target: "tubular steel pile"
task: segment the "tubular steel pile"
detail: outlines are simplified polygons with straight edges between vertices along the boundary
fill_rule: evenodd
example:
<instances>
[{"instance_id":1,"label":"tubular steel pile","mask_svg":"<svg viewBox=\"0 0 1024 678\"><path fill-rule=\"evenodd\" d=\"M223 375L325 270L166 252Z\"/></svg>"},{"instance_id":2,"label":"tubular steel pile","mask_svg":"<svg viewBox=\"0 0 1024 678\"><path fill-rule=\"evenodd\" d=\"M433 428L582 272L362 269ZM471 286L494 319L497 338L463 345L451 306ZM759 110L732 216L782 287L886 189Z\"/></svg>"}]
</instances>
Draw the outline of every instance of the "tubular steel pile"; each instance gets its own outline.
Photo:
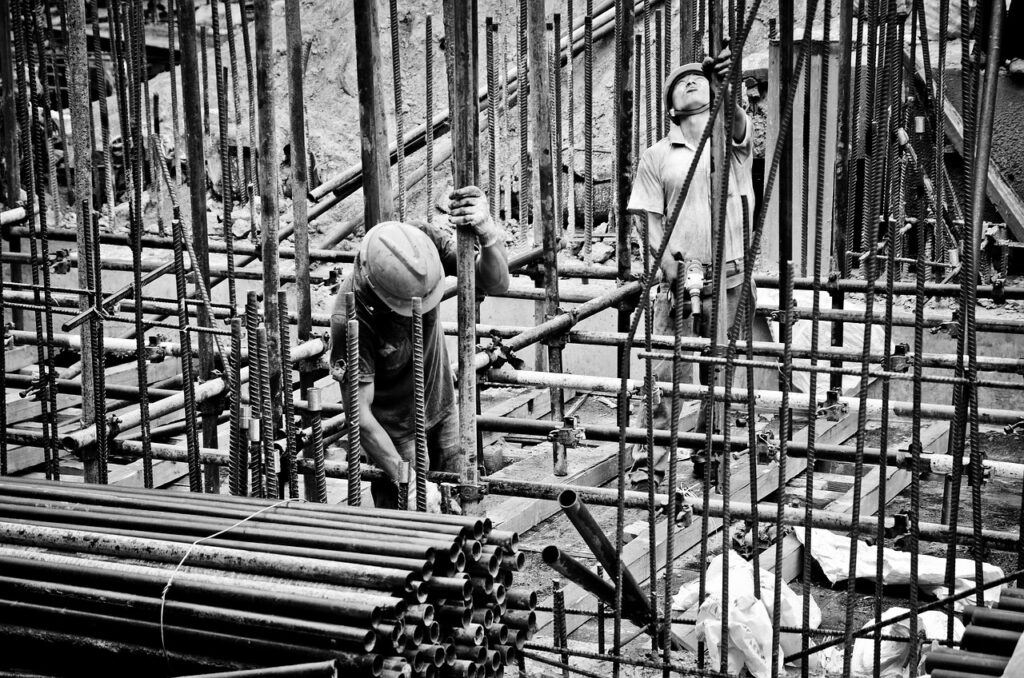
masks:
<instances>
[{"instance_id":1,"label":"tubular steel pile","mask_svg":"<svg viewBox=\"0 0 1024 678\"><path fill-rule=\"evenodd\" d=\"M108 675L144 675L225 670L333 660L346 675L499 678L536 629L536 592L512 588L514 574L525 561L515 533L493 530L488 519L209 495L158 493L142 489L84 486L5 478L0 484L0 644L5 647L0 669L40 671L101 660Z\"/></svg>"},{"instance_id":2,"label":"tubular steel pile","mask_svg":"<svg viewBox=\"0 0 1024 678\"><path fill-rule=\"evenodd\" d=\"M1024 629L1024 589L1008 588L1001 591L999 601L990 608L979 606L965 607L963 619L967 623L959 649L940 648L928 654L924 662L925 670L934 678L978 678L982 676L1004 676L1019 675L1007 667L1011 664L1019 670L1024 664L1024 651L1020 643Z\"/></svg>"}]
</instances>

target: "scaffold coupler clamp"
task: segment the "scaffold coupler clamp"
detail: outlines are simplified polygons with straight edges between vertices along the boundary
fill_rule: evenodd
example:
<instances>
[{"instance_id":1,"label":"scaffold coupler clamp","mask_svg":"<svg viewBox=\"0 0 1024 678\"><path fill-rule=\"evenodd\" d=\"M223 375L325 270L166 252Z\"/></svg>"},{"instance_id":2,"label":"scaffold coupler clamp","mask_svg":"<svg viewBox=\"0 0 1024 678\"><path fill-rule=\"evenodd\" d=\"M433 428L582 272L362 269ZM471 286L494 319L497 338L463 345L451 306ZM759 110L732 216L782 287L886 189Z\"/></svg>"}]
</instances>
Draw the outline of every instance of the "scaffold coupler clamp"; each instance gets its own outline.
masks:
<instances>
[{"instance_id":1,"label":"scaffold coupler clamp","mask_svg":"<svg viewBox=\"0 0 1024 678\"><path fill-rule=\"evenodd\" d=\"M586 438L584 429L579 426L579 418L576 416L567 416L563 418L562 426L549 432L547 437L550 442L560 445L565 448L574 448L579 446Z\"/></svg>"},{"instance_id":2,"label":"scaffold coupler clamp","mask_svg":"<svg viewBox=\"0 0 1024 678\"><path fill-rule=\"evenodd\" d=\"M909 513L895 513L891 515L892 521L891 525L885 528L885 533L887 538L899 538L909 533L908 527L910 522L910 517Z\"/></svg>"},{"instance_id":3,"label":"scaffold coupler clamp","mask_svg":"<svg viewBox=\"0 0 1024 678\"><path fill-rule=\"evenodd\" d=\"M1008 425L1004 427L1004 432L1008 435L1014 435L1024 437L1024 418L1022 418L1014 423Z\"/></svg>"},{"instance_id":4,"label":"scaffold coupler clamp","mask_svg":"<svg viewBox=\"0 0 1024 678\"><path fill-rule=\"evenodd\" d=\"M541 340L541 344L549 347L564 348L568 342L567 334L569 330L567 330L549 335ZM576 324L578 313L574 310L566 311L560 308L553 314L545 314L545 321L549 321L554 319L563 315L568 315L572 318L570 328Z\"/></svg>"},{"instance_id":5,"label":"scaffold coupler clamp","mask_svg":"<svg viewBox=\"0 0 1024 678\"><path fill-rule=\"evenodd\" d=\"M825 402L818 407L818 416L823 416L829 421L839 421L848 413L849 409L848 405L840 399L838 389L830 389L827 394Z\"/></svg>"},{"instance_id":6,"label":"scaffold coupler clamp","mask_svg":"<svg viewBox=\"0 0 1024 678\"><path fill-rule=\"evenodd\" d=\"M774 434L769 428L766 427L756 433L756 449L758 462L766 464L779 460L779 447L775 439Z\"/></svg>"},{"instance_id":7,"label":"scaffold coupler clamp","mask_svg":"<svg viewBox=\"0 0 1024 678\"><path fill-rule=\"evenodd\" d=\"M959 338L960 326L959 309L953 309L951 319L952 320L940 323L931 329L930 333L934 335L944 331L951 339L955 339Z\"/></svg>"},{"instance_id":8,"label":"scaffold coupler clamp","mask_svg":"<svg viewBox=\"0 0 1024 678\"><path fill-rule=\"evenodd\" d=\"M144 358L149 362L157 363L162 362L166 357L168 352L166 343L167 339L162 335L154 335L149 337L145 350Z\"/></svg>"},{"instance_id":9,"label":"scaffold coupler clamp","mask_svg":"<svg viewBox=\"0 0 1024 678\"><path fill-rule=\"evenodd\" d=\"M72 267L70 252L68 249L59 249L52 253L49 264L53 273L60 275L64 275L69 273Z\"/></svg>"},{"instance_id":10,"label":"scaffold coupler clamp","mask_svg":"<svg viewBox=\"0 0 1024 678\"><path fill-rule=\"evenodd\" d=\"M492 369L498 369L507 363L515 370L521 370L525 365L524 361L515 355L514 351L504 344L500 336L491 333L491 344L487 347L478 347L478 349L487 353L490 357L490 365Z\"/></svg>"},{"instance_id":11,"label":"scaffold coupler clamp","mask_svg":"<svg viewBox=\"0 0 1024 678\"><path fill-rule=\"evenodd\" d=\"M676 517L676 525L677 529L691 526L694 513L693 505L697 498L688 488L679 485L674 491L675 495ZM662 505L661 511L665 513L669 507Z\"/></svg>"},{"instance_id":12,"label":"scaffold coupler clamp","mask_svg":"<svg viewBox=\"0 0 1024 678\"><path fill-rule=\"evenodd\" d=\"M895 372L906 373L913 364L915 359L909 352L910 348L908 343L899 343L894 348L893 352L889 358L887 368L889 372Z\"/></svg>"},{"instance_id":13,"label":"scaffold coupler clamp","mask_svg":"<svg viewBox=\"0 0 1024 678\"><path fill-rule=\"evenodd\" d=\"M14 327L13 323L3 323L0 327L0 338L2 338L2 347L4 351L14 347L13 336L9 333Z\"/></svg>"}]
</instances>

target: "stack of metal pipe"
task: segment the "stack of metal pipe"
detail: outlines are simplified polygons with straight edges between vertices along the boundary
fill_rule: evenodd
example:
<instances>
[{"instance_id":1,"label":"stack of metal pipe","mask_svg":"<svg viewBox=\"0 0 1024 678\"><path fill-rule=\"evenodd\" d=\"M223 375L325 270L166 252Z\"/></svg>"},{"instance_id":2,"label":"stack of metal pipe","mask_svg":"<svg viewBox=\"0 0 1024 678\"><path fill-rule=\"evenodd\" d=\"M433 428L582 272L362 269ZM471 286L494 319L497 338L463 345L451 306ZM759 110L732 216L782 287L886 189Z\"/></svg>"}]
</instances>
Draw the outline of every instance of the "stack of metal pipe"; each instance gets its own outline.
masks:
<instances>
[{"instance_id":1,"label":"stack of metal pipe","mask_svg":"<svg viewBox=\"0 0 1024 678\"><path fill-rule=\"evenodd\" d=\"M499 678L536 629L536 592L512 588L514 575L525 561L515 533L492 529L489 519L284 501L3 478L0 482L0 646L7 648L0 660L0 669L44 673L89 662L101 662L107 675L180 674L245 669L334 660L345 676Z\"/></svg>"},{"instance_id":2,"label":"stack of metal pipe","mask_svg":"<svg viewBox=\"0 0 1024 678\"><path fill-rule=\"evenodd\" d=\"M925 668L932 678L978 678L996 676L1015 676L1021 674L1008 667L1012 662L1019 670L1024 663L1024 650L1020 650L1021 638L1024 633L1024 588L1006 588L1000 591L999 601L990 608L983 606L969 606L964 609L963 618L966 626L959 649L940 647L925 657Z\"/></svg>"}]
</instances>

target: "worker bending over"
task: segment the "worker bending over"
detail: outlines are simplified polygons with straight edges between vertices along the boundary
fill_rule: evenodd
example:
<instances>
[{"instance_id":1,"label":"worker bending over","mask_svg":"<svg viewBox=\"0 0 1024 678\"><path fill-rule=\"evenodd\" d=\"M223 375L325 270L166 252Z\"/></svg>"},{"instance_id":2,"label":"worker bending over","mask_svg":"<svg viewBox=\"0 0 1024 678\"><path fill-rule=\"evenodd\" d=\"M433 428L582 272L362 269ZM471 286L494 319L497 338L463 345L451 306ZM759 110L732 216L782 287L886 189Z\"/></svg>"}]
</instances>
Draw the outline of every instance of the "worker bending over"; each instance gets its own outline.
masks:
<instances>
[{"instance_id":1,"label":"worker bending over","mask_svg":"<svg viewBox=\"0 0 1024 678\"><path fill-rule=\"evenodd\" d=\"M389 508L398 507L399 461L415 462L415 415L412 323L412 301L415 296L422 300L425 391L425 419L430 470L460 472L462 462L453 376L437 308L443 294L445 276L457 274L456 239L453 230L423 223L409 224L391 221L376 225L365 234L353 269L340 286L331 317L331 365L333 378L343 383L346 369L346 293L354 292L359 329L360 427L362 446L370 460L388 475L388 479L370 482L375 506ZM504 240L490 217L487 198L479 188L472 186L450 192L450 225L471 228L477 236L476 275L477 290L484 294L499 294L508 290L509 274Z\"/></svg>"},{"instance_id":2,"label":"worker bending over","mask_svg":"<svg viewBox=\"0 0 1024 678\"><path fill-rule=\"evenodd\" d=\"M667 77L664 89L667 114L672 123L666 136L641 154L627 209L646 221L652 253L659 249L666 227L667 212L674 206L692 163L698 163L660 266L662 282L652 303L654 334L675 335L675 313L693 318L686 335L710 338L710 330L714 251L712 247L712 213L713 179L711 173L710 144L706 144L699 159L695 152L710 115L710 84L706 73L712 69L725 78L732 64L728 48L706 68L698 62L676 67ZM743 207L742 198L746 197L752 220L754 201L751 173L752 157L752 127L746 113L738 107L732 119L728 199L725 221L724 263L727 309L718 319L728 327L733 322L741 297L744 268ZM655 447L653 470L648 469L647 451L643 445L633 447L630 479L635 489L646 490L650 482L659 485L668 465L668 447ZM652 420L656 429L670 429L670 399L656 397ZM688 296L692 293L694 301L675 308L673 286L680 265L684 271ZM652 365L655 381L672 381L672 360L664 360ZM706 458L702 449L693 452L694 474L703 478ZM755 338L771 340L765 320L761 319L755 326ZM646 408L642 408L633 426L646 426ZM704 431L705 412L702 404L696 431ZM700 366L700 383L707 384L708 368Z\"/></svg>"}]
</instances>

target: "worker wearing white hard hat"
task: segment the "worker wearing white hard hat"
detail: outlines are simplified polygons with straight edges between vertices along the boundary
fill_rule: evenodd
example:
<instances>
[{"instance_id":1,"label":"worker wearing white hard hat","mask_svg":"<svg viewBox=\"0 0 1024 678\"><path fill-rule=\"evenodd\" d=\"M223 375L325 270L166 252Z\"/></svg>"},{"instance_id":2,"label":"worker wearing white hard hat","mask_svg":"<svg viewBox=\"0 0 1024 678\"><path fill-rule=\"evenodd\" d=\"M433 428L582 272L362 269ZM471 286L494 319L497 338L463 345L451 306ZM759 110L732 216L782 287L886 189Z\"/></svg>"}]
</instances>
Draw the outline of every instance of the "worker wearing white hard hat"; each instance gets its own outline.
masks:
<instances>
[{"instance_id":1,"label":"worker wearing white hard hat","mask_svg":"<svg viewBox=\"0 0 1024 678\"><path fill-rule=\"evenodd\" d=\"M354 268L339 289L331 319L331 367L334 378L342 383L346 372L346 294L354 293L359 333L360 417L361 444L369 459L392 479L370 483L375 505L390 508L397 507L397 485L401 461L414 462L415 450L412 302L418 296L422 305L426 427L430 470L458 472L463 459L458 448L458 419L453 377L437 308L443 294L445 276L456 274L456 238L451 228L391 221L376 225L364 235ZM479 188L473 186L453 191L449 197L449 224L471 227L477 236L476 283L481 294L500 294L508 289L509 275L504 240L489 214L487 198Z\"/></svg>"},{"instance_id":2,"label":"worker wearing white hard hat","mask_svg":"<svg viewBox=\"0 0 1024 678\"><path fill-rule=\"evenodd\" d=\"M684 327L691 336L710 337L712 265L714 261L711 200L714 193L709 143L698 158L696 150L709 119L711 98L708 75L713 71L723 78L731 69L731 56L726 48L715 60L685 64L674 69L665 81L665 111L671 123L668 134L641 154L627 209L646 221L652 255L660 248L668 216L694 163L696 168L662 261L658 262L662 277L652 308L655 334L675 335L675 315L680 312L689 319ZM718 321L731 324L740 300L744 268L744 199L748 209L749 223L753 221L755 202L751 173L752 159L752 126L744 109L735 109L730 137L729 187L725 223L723 267L726 279L727 308ZM633 488L643 490L662 481L667 467L669 447L655 447L651 465L645 445L633 448L630 478ZM689 291L692 287L692 302L675 307L672 284L681 268ZM653 409L654 428L670 429L670 405L668 397L658 399ZM653 363L655 381L672 381L672 360ZM693 450L695 476L703 476L705 458L703 449ZM766 323L759 318L755 326L755 339L771 340ZM646 411L638 412L633 426L646 426ZM704 412L698 416L697 430L702 432L705 419ZM704 367L699 372L701 383L707 383Z\"/></svg>"}]
</instances>

